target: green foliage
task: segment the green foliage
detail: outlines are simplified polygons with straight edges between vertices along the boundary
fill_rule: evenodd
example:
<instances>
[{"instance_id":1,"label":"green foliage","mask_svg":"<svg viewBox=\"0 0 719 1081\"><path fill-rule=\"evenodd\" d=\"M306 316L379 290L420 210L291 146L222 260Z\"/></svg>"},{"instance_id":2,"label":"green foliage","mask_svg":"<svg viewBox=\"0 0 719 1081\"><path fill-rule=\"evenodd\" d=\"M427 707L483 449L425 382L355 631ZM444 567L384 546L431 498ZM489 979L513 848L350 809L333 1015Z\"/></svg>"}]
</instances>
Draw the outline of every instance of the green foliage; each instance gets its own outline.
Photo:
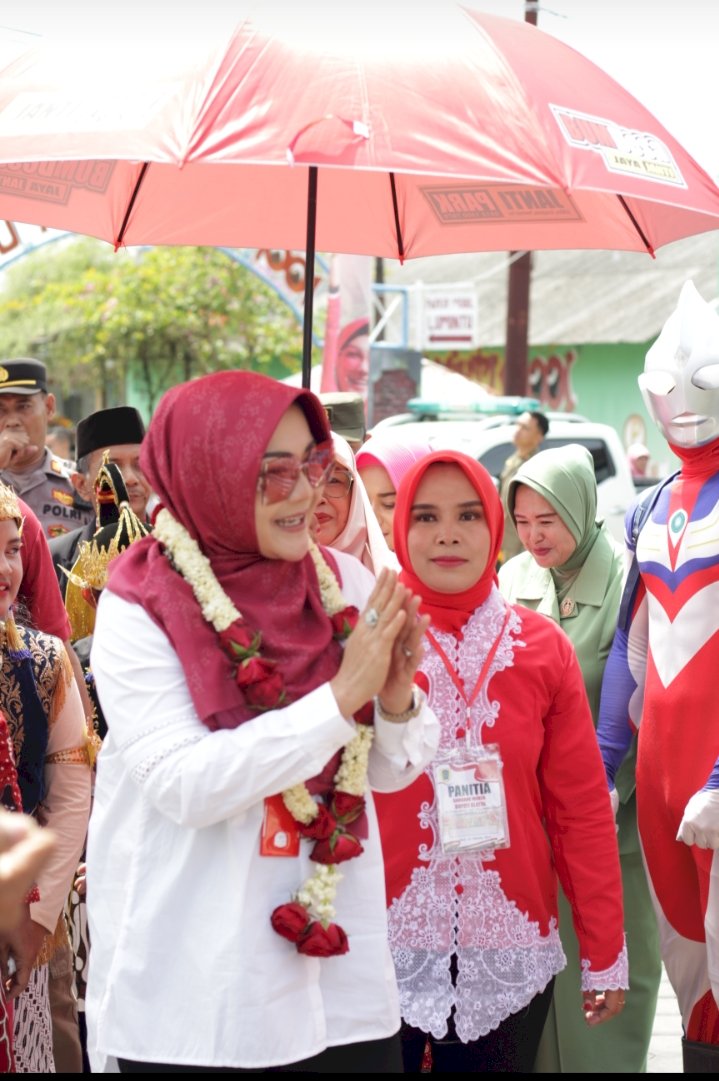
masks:
<instances>
[{"instance_id":1,"label":"green foliage","mask_svg":"<svg viewBox=\"0 0 719 1081\"><path fill-rule=\"evenodd\" d=\"M144 393L149 413L166 387L193 377L225 368L266 369L271 366L273 375L291 374L301 366L302 333L289 309L258 278L215 248L165 247L115 252L100 241L84 239L45 247L7 269L0 285L0 357L34 355L46 360L54 383L63 392L115 383L122 395L129 376Z\"/></svg>"}]
</instances>

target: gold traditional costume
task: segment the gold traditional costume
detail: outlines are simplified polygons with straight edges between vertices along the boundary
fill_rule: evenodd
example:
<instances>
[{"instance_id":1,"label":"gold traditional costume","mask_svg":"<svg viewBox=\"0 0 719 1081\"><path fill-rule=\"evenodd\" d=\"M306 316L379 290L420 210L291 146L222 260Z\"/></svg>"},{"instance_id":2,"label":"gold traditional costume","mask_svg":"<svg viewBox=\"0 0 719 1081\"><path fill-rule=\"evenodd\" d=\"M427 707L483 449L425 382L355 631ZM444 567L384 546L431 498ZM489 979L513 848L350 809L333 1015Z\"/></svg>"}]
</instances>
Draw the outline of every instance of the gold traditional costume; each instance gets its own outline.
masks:
<instances>
[{"instance_id":1,"label":"gold traditional costume","mask_svg":"<svg viewBox=\"0 0 719 1081\"><path fill-rule=\"evenodd\" d=\"M97 530L91 540L81 542L76 560L68 575L65 604L72 627L71 641L75 642L92 634L94 629L97 600L106 583L109 563L130 544L148 534L149 529L132 510L121 472L117 466L108 461L108 452L106 452L95 482L97 505Z\"/></svg>"}]
</instances>

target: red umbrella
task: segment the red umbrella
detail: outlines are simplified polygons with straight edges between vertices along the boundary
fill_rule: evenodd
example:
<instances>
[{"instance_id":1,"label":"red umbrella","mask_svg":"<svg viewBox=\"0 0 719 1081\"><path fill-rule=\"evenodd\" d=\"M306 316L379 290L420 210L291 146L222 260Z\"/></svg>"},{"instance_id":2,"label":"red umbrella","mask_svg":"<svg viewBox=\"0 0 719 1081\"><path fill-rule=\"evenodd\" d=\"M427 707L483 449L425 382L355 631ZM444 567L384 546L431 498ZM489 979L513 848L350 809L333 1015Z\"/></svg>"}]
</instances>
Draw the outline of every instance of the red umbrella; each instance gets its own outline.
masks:
<instances>
[{"instance_id":1,"label":"red umbrella","mask_svg":"<svg viewBox=\"0 0 719 1081\"><path fill-rule=\"evenodd\" d=\"M137 31L130 45L121 33L73 46L43 43L0 69L0 217L94 235L118 245L187 244L306 249L310 261L317 250L405 258L470 251L593 248L653 251L665 243L719 227L719 188L648 110L603 71L575 50L527 23L486 15L459 3L384 4L313 1L310 5L265 1L232 5L233 27L221 36L208 18L188 34L180 7L162 45ZM308 275L303 372L309 380L312 278Z\"/></svg>"}]
</instances>

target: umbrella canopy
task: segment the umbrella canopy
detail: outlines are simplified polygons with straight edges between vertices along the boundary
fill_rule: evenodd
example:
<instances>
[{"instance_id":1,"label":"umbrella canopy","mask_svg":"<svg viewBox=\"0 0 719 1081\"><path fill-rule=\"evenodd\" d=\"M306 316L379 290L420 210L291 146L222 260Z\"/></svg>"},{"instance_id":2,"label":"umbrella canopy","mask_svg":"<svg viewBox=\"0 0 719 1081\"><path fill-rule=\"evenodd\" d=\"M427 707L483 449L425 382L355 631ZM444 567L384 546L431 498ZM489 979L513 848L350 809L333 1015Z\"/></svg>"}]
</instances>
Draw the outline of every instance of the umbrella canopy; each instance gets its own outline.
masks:
<instances>
[{"instance_id":1,"label":"umbrella canopy","mask_svg":"<svg viewBox=\"0 0 719 1081\"><path fill-rule=\"evenodd\" d=\"M719 189L701 167L639 102L590 60L530 24L483 14L462 3L362 4L315 1L310 4L233 3L232 26L220 25L203 10L190 28L180 5L162 44L136 31L130 43L119 33L73 43L43 42L0 67L0 217L93 235L117 245L193 244L304 249L384 256L399 259L467 251L593 248L652 251L665 243L719 227Z\"/></svg>"}]
</instances>

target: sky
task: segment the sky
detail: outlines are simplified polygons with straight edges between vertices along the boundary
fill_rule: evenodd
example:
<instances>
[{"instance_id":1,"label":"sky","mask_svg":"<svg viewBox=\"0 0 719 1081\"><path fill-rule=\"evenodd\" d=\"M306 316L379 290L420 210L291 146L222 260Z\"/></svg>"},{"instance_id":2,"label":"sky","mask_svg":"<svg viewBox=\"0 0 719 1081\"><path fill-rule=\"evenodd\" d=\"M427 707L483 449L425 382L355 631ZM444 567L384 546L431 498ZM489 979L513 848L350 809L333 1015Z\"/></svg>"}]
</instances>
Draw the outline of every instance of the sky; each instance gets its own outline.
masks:
<instances>
[{"instance_id":1,"label":"sky","mask_svg":"<svg viewBox=\"0 0 719 1081\"><path fill-rule=\"evenodd\" d=\"M595 62L641 101L714 179L719 181L719 129L714 114L717 91L717 55L719 51L719 0L542 0L536 21L539 29L561 39ZM524 0L468 0L468 6L518 19L524 19Z\"/></svg>"},{"instance_id":2,"label":"sky","mask_svg":"<svg viewBox=\"0 0 719 1081\"><path fill-rule=\"evenodd\" d=\"M719 181L719 130L712 113L717 94L716 75L719 46L719 0L539 0L538 27L568 43L595 62L638 98L714 179ZM139 30L156 16L171 34L173 4L168 0L27 0L0 0L0 24L42 34L59 30L78 34L91 18L109 19L118 4L124 23L133 18ZM524 19L525 0L464 0L466 6L516 19ZM340 5L361 1L369 13L376 2L379 23L383 4L407 8L408 14L424 0L335 0ZM232 0L204 0L196 3L199 18L206 19L210 6L232 8ZM310 8L313 0L286 0L294 6L301 3Z\"/></svg>"}]
</instances>

